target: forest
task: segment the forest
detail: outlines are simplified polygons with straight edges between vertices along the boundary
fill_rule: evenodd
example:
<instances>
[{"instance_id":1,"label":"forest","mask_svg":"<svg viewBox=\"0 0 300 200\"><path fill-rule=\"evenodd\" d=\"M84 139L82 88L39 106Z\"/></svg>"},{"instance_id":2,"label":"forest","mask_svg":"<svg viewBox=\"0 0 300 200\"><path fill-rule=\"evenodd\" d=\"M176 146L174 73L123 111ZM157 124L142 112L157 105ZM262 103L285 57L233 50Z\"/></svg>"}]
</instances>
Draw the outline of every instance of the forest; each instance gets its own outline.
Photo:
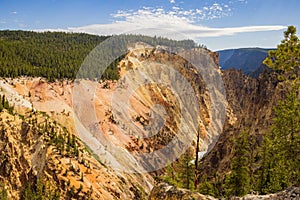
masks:
<instances>
[{"instance_id":1,"label":"forest","mask_svg":"<svg viewBox=\"0 0 300 200\"><path fill-rule=\"evenodd\" d=\"M69 79L73 80L77 77L84 78L98 79L102 78L115 80L119 78L116 66L117 61L125 55L121 54L115 58L118 53L126 52L127 45L133 42L144 42L154 46L159 45L164 45L174 47L190 48L193 47L205 47L195 43L191 40L185 40L179 41L158 37L151 37L140 35L124 35L109 37L111 36L99 36L80 33L47 32L13 31L5 30L0 32L0 76L13 78L21 76L38 77L44 77L52 82L58 79ZM78 76L78 71L85 59L93 49L93 54L98 53L95 59L88 59L88 61L92 60L95 63L84 63L91 66L85 66L84 71L80 71ZM111 38L107 45L101 45L98 49L96 47L108 38ZM100 70L105 68L105 72ZM102 77L103 73L106 75Z\"/></svg>"}]
</instances>

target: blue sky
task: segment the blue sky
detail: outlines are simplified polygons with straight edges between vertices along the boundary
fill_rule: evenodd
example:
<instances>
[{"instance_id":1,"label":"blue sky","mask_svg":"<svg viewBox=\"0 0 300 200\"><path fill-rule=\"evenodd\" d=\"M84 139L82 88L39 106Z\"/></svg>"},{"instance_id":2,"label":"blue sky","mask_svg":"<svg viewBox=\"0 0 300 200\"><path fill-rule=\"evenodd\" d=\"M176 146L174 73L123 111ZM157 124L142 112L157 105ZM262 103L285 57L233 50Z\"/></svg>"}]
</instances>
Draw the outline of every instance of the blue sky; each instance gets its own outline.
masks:
<instances>
[{"instance_id":1,"label":"blue sky","mask_svg":"<svg viewBox=\"0 0 300 200\"><path fill-rule=\"evenodd\" d=\"M300 0L113 0L109 1L99 0L30 0L26 1L16 0L0 0L0 30L9 29L36 30L40 31L45 30L76 32L84 32L103 35L125 33L141 33L151 35L161 35L171 37L177 39L193 39L199 43L204 44L210 49L215 50L242 47L274 47L279 43L283 36L283 32L286 26L290 25L294 25L300 30Z\"/></svg>"}]
</instances>

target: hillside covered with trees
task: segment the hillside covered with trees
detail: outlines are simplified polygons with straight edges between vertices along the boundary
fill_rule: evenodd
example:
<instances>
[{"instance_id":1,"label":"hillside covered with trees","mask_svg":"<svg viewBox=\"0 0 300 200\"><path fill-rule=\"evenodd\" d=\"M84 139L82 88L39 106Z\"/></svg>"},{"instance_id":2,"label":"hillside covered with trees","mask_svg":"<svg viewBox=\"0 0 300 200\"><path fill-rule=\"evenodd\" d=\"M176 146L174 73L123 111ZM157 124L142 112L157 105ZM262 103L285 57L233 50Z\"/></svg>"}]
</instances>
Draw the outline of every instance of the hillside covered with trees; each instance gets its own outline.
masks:
<instances>
[{"instance_id":1,"label":"hillside covered with trees","mask_svg":"<svg viewBox=\"0 0 300 200\"><path fill-rule=\"evenodd\" d=\"M45 77L50 80L65 78L74 78L78 69L86 56L95 46L107 38L108 37L103 37L84 34L75 34L46 32L42 33L22 31L0 31L0 76L5 77L31 76L38 77Z\"/></svg>"},{"instance_id":2,"label":"hillside covered with trees","mask_svg":"<svg viewBox=\"0 0 300 200\"><path fill-rule=\"evenodd\" d=\"M266 70L268 70L268 67L262 63L265 58L267 57L269 51L274 49L251 48L241 48L239 49L229 49L218 51L219 55L219 62L221 69L225 70L227 69L231 69L233 68L238 70L242 70L244 74L252 77L257 78L260 74Z\"/></svg>"},{"instance_id":3,"label":"hillside covered with trees","mask_svg":"<svg viewBox=\"0 0 300 200\"><path fill-rule=\"evenodd\" d=\"M10 31L0 31L0 76L13 78L20 76L44 77L51 81L58 79L75 79L78 71L86 56L99 44L110 37L108 36L99 36L80 33L48 32ZM190 48L193 47L203 47L196 44L191 40L177 41L159 37L151 37L139 35L123 35L114 37L119 37L111 42L116 42L114 46L109 45L105 48L97 49L93 51L100 54L96 56L100 58L105 58L105 60L97 60L97 63L91 64L92 67L88 68L82 78L94 77L99 78L104 72L96 70L101 69L108 67L105 78L108 79L118 79L118 72L115 66L117 62L105 63L122 51L126 51L128 46L132 42L144 42L153 45L164 45L174 47ZM108 66L98 67L99 63L103 63Z\"/></svg>"}]
</instances>

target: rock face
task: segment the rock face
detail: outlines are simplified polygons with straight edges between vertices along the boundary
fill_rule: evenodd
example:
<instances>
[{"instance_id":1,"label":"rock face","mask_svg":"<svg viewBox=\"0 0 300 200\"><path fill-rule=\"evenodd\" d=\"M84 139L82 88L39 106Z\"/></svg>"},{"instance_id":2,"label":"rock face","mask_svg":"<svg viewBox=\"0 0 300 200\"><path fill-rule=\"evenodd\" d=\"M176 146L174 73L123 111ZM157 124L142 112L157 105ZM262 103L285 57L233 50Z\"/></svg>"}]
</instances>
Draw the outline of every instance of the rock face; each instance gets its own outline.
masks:
<instances>
[{"instance_id":1,"label":"rock face","mask_svg":"<svg viewBox=\"0 0 300 200\"><path fill-rule=\"evenodd\" d=\"M173 186L169 185L165 183L160 183L152 189L151 194L150 192L149 200L195 200L193 199L202 200L218 200L210 196L203 195L199 193L190 191L185 189L180 189Z\"/></svg>"},{"instance_id":2,"label":"rock face","mask_svg":"<svg viewBox=\"0 0 300 200\"><path fill-rule=\"evenodd\" d=\"M0 149L1 154L0 161L0 181L10 183L6 186L11 188L10 192L10 196L17 198L19 197L18 188L21 188L31 181L36 181L37 177L41 176L41 171L43 171L45 167L45 158L46 150L38 135L34 135L30 130L30 126L26 123L22 123L21 119L12 116L4 111L4 112L0 114L1 118Z\"/></svg>"},{"instance_id":3,"label":"rock face","mask_svg":"<svg viewBox=\"0 0 300 200\"><path fill-rule=\"evenodd\" d=\"M44 133L45 120L52 124L56 123L54 130L60 131L66 129L72 135L76 135L72 109L73 103L74 83L68 81L49 83L40 78L19 78L21 79L0 80L0 94L5 94L16 107L19 115L14 116L5 112L1 113L0 134L0 188L4 184L9 197L20 198L28 182L36 182L42 177L46 177L47 182L58 187L61 193L61 197L71 199L71 194L76 193L75 199L84 199L89 195L95 199L145 199L155 180L148 174L128 174L121 171L116 171L109 166L110 161L91 155L83 143L78 140L77 144L80 152L77 156L70 156L66 154L67 149L59 153L57 145L49 144L37 129L33 127L32 114L35 110L42 111L39 116L40 131ZM214 136L206 132L206 128L211 125L212 113L210 107L212 102L207 90L205 82L194 67L180 56L171 54L161 49L151 49L146 50L130 51L120 63L121 76L131 69L135 74L140 66L147 65L157 74L156 79L165 80L163 84L146 84L136 89L136 94L130 101L132 107L127 118L112 110L113 91L118 85L114 82L94 83L97 85L95 93L97 97L92 106L96 108L97 123L92 123L90 127L97 126L102 130L106 139L129 154L149 153L160 149L175 137L181 121L186 128L193 135L191 145L195 144L196 136L199 129L203 134L201 140L203 147L207 147ZM258 80L243 75L241 71L229 70L222 72L217 68L218 73L222 75L226 92L227 102L225 127L218 141L215 146L202 162L200 172L209 176L214 174L228 171L232 155L230 138L234 138L241 130L248 129L250 133L257 136L257 144L261 143L261 137L270 127L273 114L272 108L277 100L283 97L285 86L278 81L275 74L262 75ZM198 117L182 118L180 111L181 105L176 99L176 94L166 87L166 83L171 83L171 79L161 77L169 72L157 67L165 64L170 64L190 82L199 104L199 127L190 123ZM166 113L166 123L154 137L145 137L143 140L132 132L120 131L120 127L125 124L126 120L130 119L135 129L141 133L148 128L154 127L158 124L149 125L151 109L156 103L164 106ZM162 199L215 199L212 197L203 195L186 190L179 189L162 183L154 187L150 195L149 200ZM285 197L291 193L293 197L298 198L297 188L292 192L280 193L278 198ZM218 67L218 53L208 52L216 66ZM183 91L188 89L178 80L178 88ZM125 100L119 99L118 104L121 109L124 105ZM151 162L149 166L155 166L156 162ZM190 109L188 113L196 112L196 110ZM86 121L91 122L87 113ZM190 98L190 94L185 94L186 98ZM93 150L101 149L98 145ZM65 142L69 136L64 135ZM163 116L163 113L155 113ZM47 117L42 115L47 113ZM138 75L134 74L137 79Z\"/></svg>"},{"instance_id":4,"label":"rock face","mask_svg":"<svg viewBox=\"0 0 300 200\"><path fill-rule=\"evenodd\" d=\"M274 194L264 195L252 195L250 194L243 197L234 197L230 199L233 200L300 200L300 187L292 187Z\"/></svg>"},{"instance_id":5,"label":"rock face","mask_svg":"<svg viewBox=\"0 0 300 200\"><path fill-rule=\"evenodd\" d=\"M225 84L228 107L227 117L223 131L218 141L212 150L202 161L200 173L205 174L209 176L215 173L223 174L229 170L231 159L233 155L232 148L232 143L231 139L236 137L242 130L249 130L250 134L254 136L256 139L255 145L260 145L262 142L262 137L269 129L272 123L272 119L274 116L274 112L273 108L276 104L277 101L283 98L287 90L287 86L283 82L279 82L275 73L263 74L257 79L246 76L242 74L242 71L232 70L224 70L222 76Z\"/></svg>"},{"instance_id":6,"label":"rock face","mask_svg":"<svg viewBox=\"0 0 300 200\"><path fill-rule=\"evenodd\" d=\"M59 193L60 199L131 199L143 199L148 192L149 185L144 180L143 175L131 175L121 172L117 172L106 166L89 151L81 141L67 132L65 128L45 114L38 112L27 110L26 115L21 117L16 113L13 115L4 110L0 114L0 200L4 194L10 199L24 199L26 196L38 191L39 186L45 185L42 193L44 197L50 199L54 196ZM27 196L28 200L33 196ZM152 180L149 175L148 180Z\"/></svg>"},{"instance_id":7,"label":"rock face","mask_svg":"<svg viewBox=\"0 0 300 200\"><path fill-rule=\"evenodd\" d=\"M72 95L74 91L74 82L68 81L49 83L45 79L23 77L16 79L1 79L0 84L0 94L8 97L11 104L15 106L15 116L7 113L0 113L2 130L0 134L0 191L3 184L9 196L19 200L24 193L27 184L36 185L42 179L59 190L62 198L72 198L83 199L90 196L94 199L144 199L152 187L154 180L149 174L128 174L121 171L116 171L109 166L110 160L102 159L92 154L80 140L76 143L79 151L78 155L68 155L66 147L61 151L58 146L46 140L49 136L45 137L43 133L50 133L61 134L60 139L66 143L69 139L76 135L72 110L73 103ZM191 124L197 117L184 118L178 109L189 107L180 105L175 94L163 84L147 84L137 90L137 95L131 99L132 108L130 116L138 131L153 127L148 126L150 118L149 114L153 105L159 104L165 107L166 115L166 124L154 137L141 140L132 133L121 135L118 127L122 122L122 116L118 118L111 110L111 99L116 83L112 82L97 83L95 106L99 125L108 140L118 146L133 154L148 153L159 149L175 136L181 122L190 133L194 142L198 128L205 130L205 127L210 125L211 114L209 108L211 102L204 82L196 69L180 56L168 53L162 49L156 49L155 51L149 50L148 54L142 54L137 51L130 52L120 63L121 73L148 64L152 66L153 71L157 70L157 65L171 64L185 79L189 80L201 108L200 112L196 113L196 109L190 109L188 113L194 113L201 116L200 127ZM180 91L187 90L186 86L180 81L176 81ZM205 138L213 138L208 134L203 134L203 146L209 146ZM156 80L169 71L158 71ZM210 53L213 58L213 62L217 62L217 54ZM53 130L48 131L44 128L49 125L53 126ZM184 94L185 98L189 99L192 95ZM163 78L166 83L172 79ZM39 119L34 118L36 111ZM72 135L65 135L65 131ZM156 163L150 163L152 167Z\"/></svg>"},{"instance_id":8,"label":"rock face","mask_svg":"<svg viewBox=\"0 0 300 200\"><path fill-rule=\"evenodd\" d=\"M202 200L218 200L215 198L207 195L203 195L199 193L184 189L180 189L165 183L160 183L152 189L151 194L150 192L149 200L195 200L193 199ZM293 187L274 194L264 195L255 195L249 194L245 196L241 197L232 197L228 199L233 200L286 200L299 200L300 198L300 187Z\"/></svg>"},{"instance_id":9,"label":"rock face","mask_svg":"<svg viewBox=\"0 0 300 200\"><path fill-rule=\"evenodd\" d=\"M100 157L104 155L98 150L106 145L112 154L111 158L116 158L110 164L123 167L132 171L153 171L164 168L169 162L174 161L189 147L196 143L197 135L201 131L201 137L198 142L202 145L200 151L205 151L219 134L217 130L219 125L211 120L216 112L212 112L212 98L209 93L205 78L214 81L214 74L221 76L216 64L218 56L206 50L196 49L181 52L177 54L171 53L162 47L157 48L149 47L131 49L119 64L121 79L116 83L110 83L109 86L97 82L82 80L74 87L74 92L78 98L74 100L75 112L85 128L84 134L81 138L86 138L85 144L96 144L91 147ZM199 59L206 64L203 70L208 74L204 77L194 65L182 56L185 56L196 63L201 54L205 54L207 59ZM93 96L89 94L96 89L96 97L95 104L90 103ZM222 93L216 90L214 98L221 102L223 98L216 98ZM97 119L91 114L94 108L96 112ZM212 70L207 65L212 65ZM211 75L211 71L216 73ZM89 135L88 139L85 135Z\"/></svg>"}]
</instances>

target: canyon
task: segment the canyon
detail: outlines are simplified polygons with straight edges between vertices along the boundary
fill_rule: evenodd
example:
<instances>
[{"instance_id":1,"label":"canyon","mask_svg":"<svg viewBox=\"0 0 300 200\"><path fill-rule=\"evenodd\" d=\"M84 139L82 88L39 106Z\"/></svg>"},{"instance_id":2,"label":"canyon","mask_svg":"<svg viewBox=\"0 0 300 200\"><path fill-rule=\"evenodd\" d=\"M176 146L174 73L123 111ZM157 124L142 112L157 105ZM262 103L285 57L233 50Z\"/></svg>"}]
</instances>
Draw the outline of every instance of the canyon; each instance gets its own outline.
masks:
<instances>
[{"instance_id":1,"label":"canyon","mask_svg":"<svg viewBox=\"0 0 300 200\"><path fill-rule=\"evenodd\" d=\"M170 162L174 162L188 149L195 153L196 149L204 155L201 161L199 179L203 176L213 177L215 173L228 172L233 155L231 149L232 144L231 139L237 137L240 131L247 129L251 135L255 135L257 145L261 144L261 138L270 128L274 116L273 107L277 101L283 98L288 87L284 82L280 82L274 72L263 73L257 79L246 76L239 70L220 70L218 62L218 54L205 49L197 49L187 52L181 50L175 54L163 46L156 48L138 42L117 65L121 76L120 81L66 80L50 82L43 78L35 77L4 78L0 79L0 91L14 108L14 114L5 111L1 113L1 137L0 147L1 153L0 178L9 199L20 199L29 184L37 185L40 181L55 195L59 193L61 199L147 199L151 192L149 199L160 199L160 190L156 188L158 174L164 174L164 167ZM197 199L215 199L204 195L187 193ZM205 67L197 68L198 59ZM163 149L170 144L170 148ZM150 192L154 186L155 191Z\"/></svg>"}]
</instances>

